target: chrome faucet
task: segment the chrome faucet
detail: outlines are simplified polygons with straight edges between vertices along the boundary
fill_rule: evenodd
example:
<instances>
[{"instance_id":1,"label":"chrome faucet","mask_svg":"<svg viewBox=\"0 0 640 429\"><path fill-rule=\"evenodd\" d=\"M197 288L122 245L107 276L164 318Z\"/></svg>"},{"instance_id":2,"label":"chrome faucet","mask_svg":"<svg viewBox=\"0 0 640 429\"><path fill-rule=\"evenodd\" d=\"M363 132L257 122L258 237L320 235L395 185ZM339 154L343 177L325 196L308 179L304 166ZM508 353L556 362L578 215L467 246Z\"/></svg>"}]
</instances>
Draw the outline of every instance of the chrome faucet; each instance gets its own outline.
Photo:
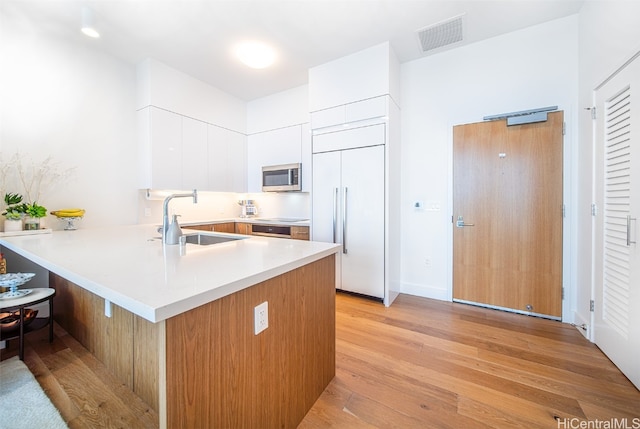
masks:
<instances>
[{"instance_id":1,"label":"chrome faucet","mask_svg":"<svg viewBox=\"0 0 640 429\"><path fill-rule=\"evenodd\" d=\"M197 191L195 188L192 193L176 194L172 194L165 198L163 205L163 215L162 236L162 240L164 244L178 244L178 241L174 242L169 242L168 238L169 220L168 209L169 201L174 198L191 197L193 198L193 202L195 205L198 201L197 195Z\"/></svg>"}]
</instances>

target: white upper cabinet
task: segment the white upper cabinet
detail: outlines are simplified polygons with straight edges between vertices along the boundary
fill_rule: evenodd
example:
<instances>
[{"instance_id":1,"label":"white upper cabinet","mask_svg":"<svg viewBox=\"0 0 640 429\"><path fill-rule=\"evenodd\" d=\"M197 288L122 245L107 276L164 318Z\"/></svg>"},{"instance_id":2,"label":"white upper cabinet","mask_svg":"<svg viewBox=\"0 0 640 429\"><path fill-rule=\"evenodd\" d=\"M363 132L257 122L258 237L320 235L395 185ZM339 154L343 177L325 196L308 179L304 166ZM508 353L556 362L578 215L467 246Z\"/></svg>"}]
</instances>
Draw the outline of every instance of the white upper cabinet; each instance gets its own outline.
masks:
<instances>
[{"instance_id":1,"label":"white upper cabinet","mask_svg":"<svg viewBox=\"0 0 640 429\"><path fill-rule=\"evenodd\" d=\"M211 191L228 192L246 192L246 135L213 125L208 125L208 182L207 189Z\"/></svg>"},{"instance_id":2,"label":"white upper cabinet","mask_svg":"<svg viewBox=\"0 0 640 429\"><path fill-rule=\"evenodd\" d=\"M142 187L157 189L204 189L207 185L207 168L205 155L207 150L207 131L206 124L165 110L153 107L149 107L140 111L139 116L146 116L148 131L141 136L143 150L141 154L141 161L147 173L142 182Z\"/></svg>"},{"instance_id":3,"label":"white upper cabinet","mask_svg":"<svg viewBox=\"0 0 640 429\"><path fill-rule=\"evenodd\" d=\"M314 112L311 113L311 125L313 130L341 125L347 125L351 126L358 122L374 119L381 121L386 121L388 113L388 96L381 96L368 99Z\"/></svg>"},{"instance_id":4,"label":"white upper cabinet","mask_svg":"<svg viewBox=\"0 0 640 429\"><path fill-rule=\"evenodd\" d=\"M387 114L387 96L381 96L345 105L345 123L350 123L373 118L384 118Z\"/></svg>"},{"instance_id":5,"label":"white upper cabinet","mask_svg":"<svg viewBox=\"0 0 640 429\"><path fill-rule=\"evenodd\" d=\"M197 189L203 191L246 192L246 135L154 107L148 107L138 112L140 154L141 188L184 190Z\"/></svg>"},{"instance_id":6,"label":"white upper cabinet","mask_svg":"<svg viewBox=\"0 0 640 429\"><path fill-rule=\"evenodd\" d=\"M312 139L309 122L301 125L301 168L302 192L311 192L312 186Z\"/></svg>"},{"instance_id":7,"label":"white upper cabinet","mask_svg":"<svg viewBox=\"0 0 640 429\"><path fill-rule=\"evenodd\" d=\"M399 63L389 43L387 42L309 69L309 112L314 112L384 95L388 95L397 101L399 96Z\"/></svg>"},{"instance_id":8,"label":"white upper cabinet","mask_svg":"<svg viewBox=\"0 0 640 429\"><path fill-rule=\"evenodd\" d=\"M369 146L384 145L386 142L386 124L377 124L345 130L315 135L313 141L313 153L317 153L359 148Z\"/></svg>"},{"instance_id":9,"label":"white upper cabinet","mask_svg":"<svg viewBox=\"0 0 640 429\"><path fill-rule=\"evenodd\" d=\"M138 111L140 137L140 154L141 171L140 184L141 188L172 189L180 189L182 185L182 119L179 115L160 109L149 107Z\"/></svg>"},{"instance_id":10,"label":"white upper cabinet","mask_svg":"<svg viewBox=\"0 0 640 429\"><path fill-rule=\"evenodd\" d=\"M140 188L183 190L197 189L203 191L246 192L246 102L230 95L195 78L149 57L137 65L137 97L139 140Z\"/></svg>"},{"instance_id":11,"label":"white upper cabinet","mask_svg":"<svg viewBox=\"0 0 640 429\"><path fill-rule=\"evenodd\" d=\"M182 117L182 185L180 189L196 189L205 190L208 186L208 172L207 157L203 155L207 153L207 123L186 117Z\"/></svg>"},{"instance_id":12,"label":"white upper cabinet","mask_svg":"<svg viewBox=\"0 0 640 429\"><path fill-rule=\"evenodd\" d=\"M263 166L297 163L302 163L302 191L310 191L310 180L304 180L310 177L306 170L311 168L310 145L310 137L307 123L263 132L248 136L247 162L248 192L262 192L261 175ZM303 152L305 155L303 160Z\"/></svg>"}]
</instances>

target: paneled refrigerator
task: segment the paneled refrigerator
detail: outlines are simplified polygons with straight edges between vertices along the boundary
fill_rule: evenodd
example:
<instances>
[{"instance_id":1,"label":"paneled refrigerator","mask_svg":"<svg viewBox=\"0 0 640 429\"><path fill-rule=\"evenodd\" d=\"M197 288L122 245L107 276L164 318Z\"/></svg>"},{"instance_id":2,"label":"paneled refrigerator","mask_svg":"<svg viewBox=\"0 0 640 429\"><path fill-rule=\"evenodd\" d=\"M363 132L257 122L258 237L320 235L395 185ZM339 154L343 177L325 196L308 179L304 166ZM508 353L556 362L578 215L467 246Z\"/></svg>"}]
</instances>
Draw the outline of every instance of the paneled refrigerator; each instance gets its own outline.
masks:
<instances>
[{"instance_id":1,"label":"paneled refrigerator","mask_svg":"<svg viewBox=\"0 0 640 429\"><path fill-rule=\"evenodd\" d=\"M337 287L344 290L383 299L385 291L385 144L376 144L380 139L367 139L371 133L384 133L384 126L380 125L379 131L372 127L362 132L350 132L334 133L326 139L334 143L323 145L322 139L314 141L312 205L312 240L338 243L342 245L337 273ZM375 143L371 147L366 144Z\"/></svg>"}]
</instances>

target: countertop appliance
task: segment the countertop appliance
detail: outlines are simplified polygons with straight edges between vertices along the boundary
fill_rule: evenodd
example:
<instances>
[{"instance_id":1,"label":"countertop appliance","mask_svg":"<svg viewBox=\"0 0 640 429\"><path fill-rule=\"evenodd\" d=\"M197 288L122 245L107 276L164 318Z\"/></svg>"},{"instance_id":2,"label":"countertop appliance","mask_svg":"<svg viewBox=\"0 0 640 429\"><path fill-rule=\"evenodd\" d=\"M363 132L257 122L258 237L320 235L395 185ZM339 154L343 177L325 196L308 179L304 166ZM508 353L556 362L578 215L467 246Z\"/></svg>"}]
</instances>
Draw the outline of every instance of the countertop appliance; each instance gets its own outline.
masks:
<instances>
[{"instance_id":1,"label":"countertop appliance","mask_svg":"<svg viewBox=\"0 0 640 429\"><path fill-rule=\"evenodd\" d=\"M241 207L241 213L240 217L243 218L248 218L257 215L257 208L255 205L254 200L239 200L238 203Z\"/></svg>"},{"instance_id":2,"label":"countertop appliance","mask_svg":"<svg viewBox=\"0 0 640 429\"><path fill-rule=\"evenodd\" d=\"M294 163L292 164L287 164L262 167L262 191L269 192L278 192L301 191L301 163Z\"/></svg>"}]
</instances>

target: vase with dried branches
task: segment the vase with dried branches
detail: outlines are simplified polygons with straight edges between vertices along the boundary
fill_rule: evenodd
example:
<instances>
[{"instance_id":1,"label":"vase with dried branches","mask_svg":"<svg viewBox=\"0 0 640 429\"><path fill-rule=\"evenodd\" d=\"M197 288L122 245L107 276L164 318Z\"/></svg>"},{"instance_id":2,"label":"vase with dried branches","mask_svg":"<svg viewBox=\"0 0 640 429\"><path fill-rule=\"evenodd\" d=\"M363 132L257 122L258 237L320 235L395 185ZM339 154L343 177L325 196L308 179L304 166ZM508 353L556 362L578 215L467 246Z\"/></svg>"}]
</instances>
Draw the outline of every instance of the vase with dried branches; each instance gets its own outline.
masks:
<instances>
[{"instance_id":1,"label":"vase with dried branches","mask_svg":"<svg viewBox=\"0 0 640 429\"><path fill-rule=\"evenodd\" d=\"M41 219L47 215L47 209L38 203L44 194L56 185L68 179L74 173L74 168L61 169L59 164L49 156L38 162L23 154L16 152L5 162L0 152L0 195L19 195L21 202L21 218L25 217L25 229L40 229ZM13 189L22 188L22 194L5 193L8 187ZM11 207L5 197L5 204L7 208Z\"/></svg>"}]
</instances>

